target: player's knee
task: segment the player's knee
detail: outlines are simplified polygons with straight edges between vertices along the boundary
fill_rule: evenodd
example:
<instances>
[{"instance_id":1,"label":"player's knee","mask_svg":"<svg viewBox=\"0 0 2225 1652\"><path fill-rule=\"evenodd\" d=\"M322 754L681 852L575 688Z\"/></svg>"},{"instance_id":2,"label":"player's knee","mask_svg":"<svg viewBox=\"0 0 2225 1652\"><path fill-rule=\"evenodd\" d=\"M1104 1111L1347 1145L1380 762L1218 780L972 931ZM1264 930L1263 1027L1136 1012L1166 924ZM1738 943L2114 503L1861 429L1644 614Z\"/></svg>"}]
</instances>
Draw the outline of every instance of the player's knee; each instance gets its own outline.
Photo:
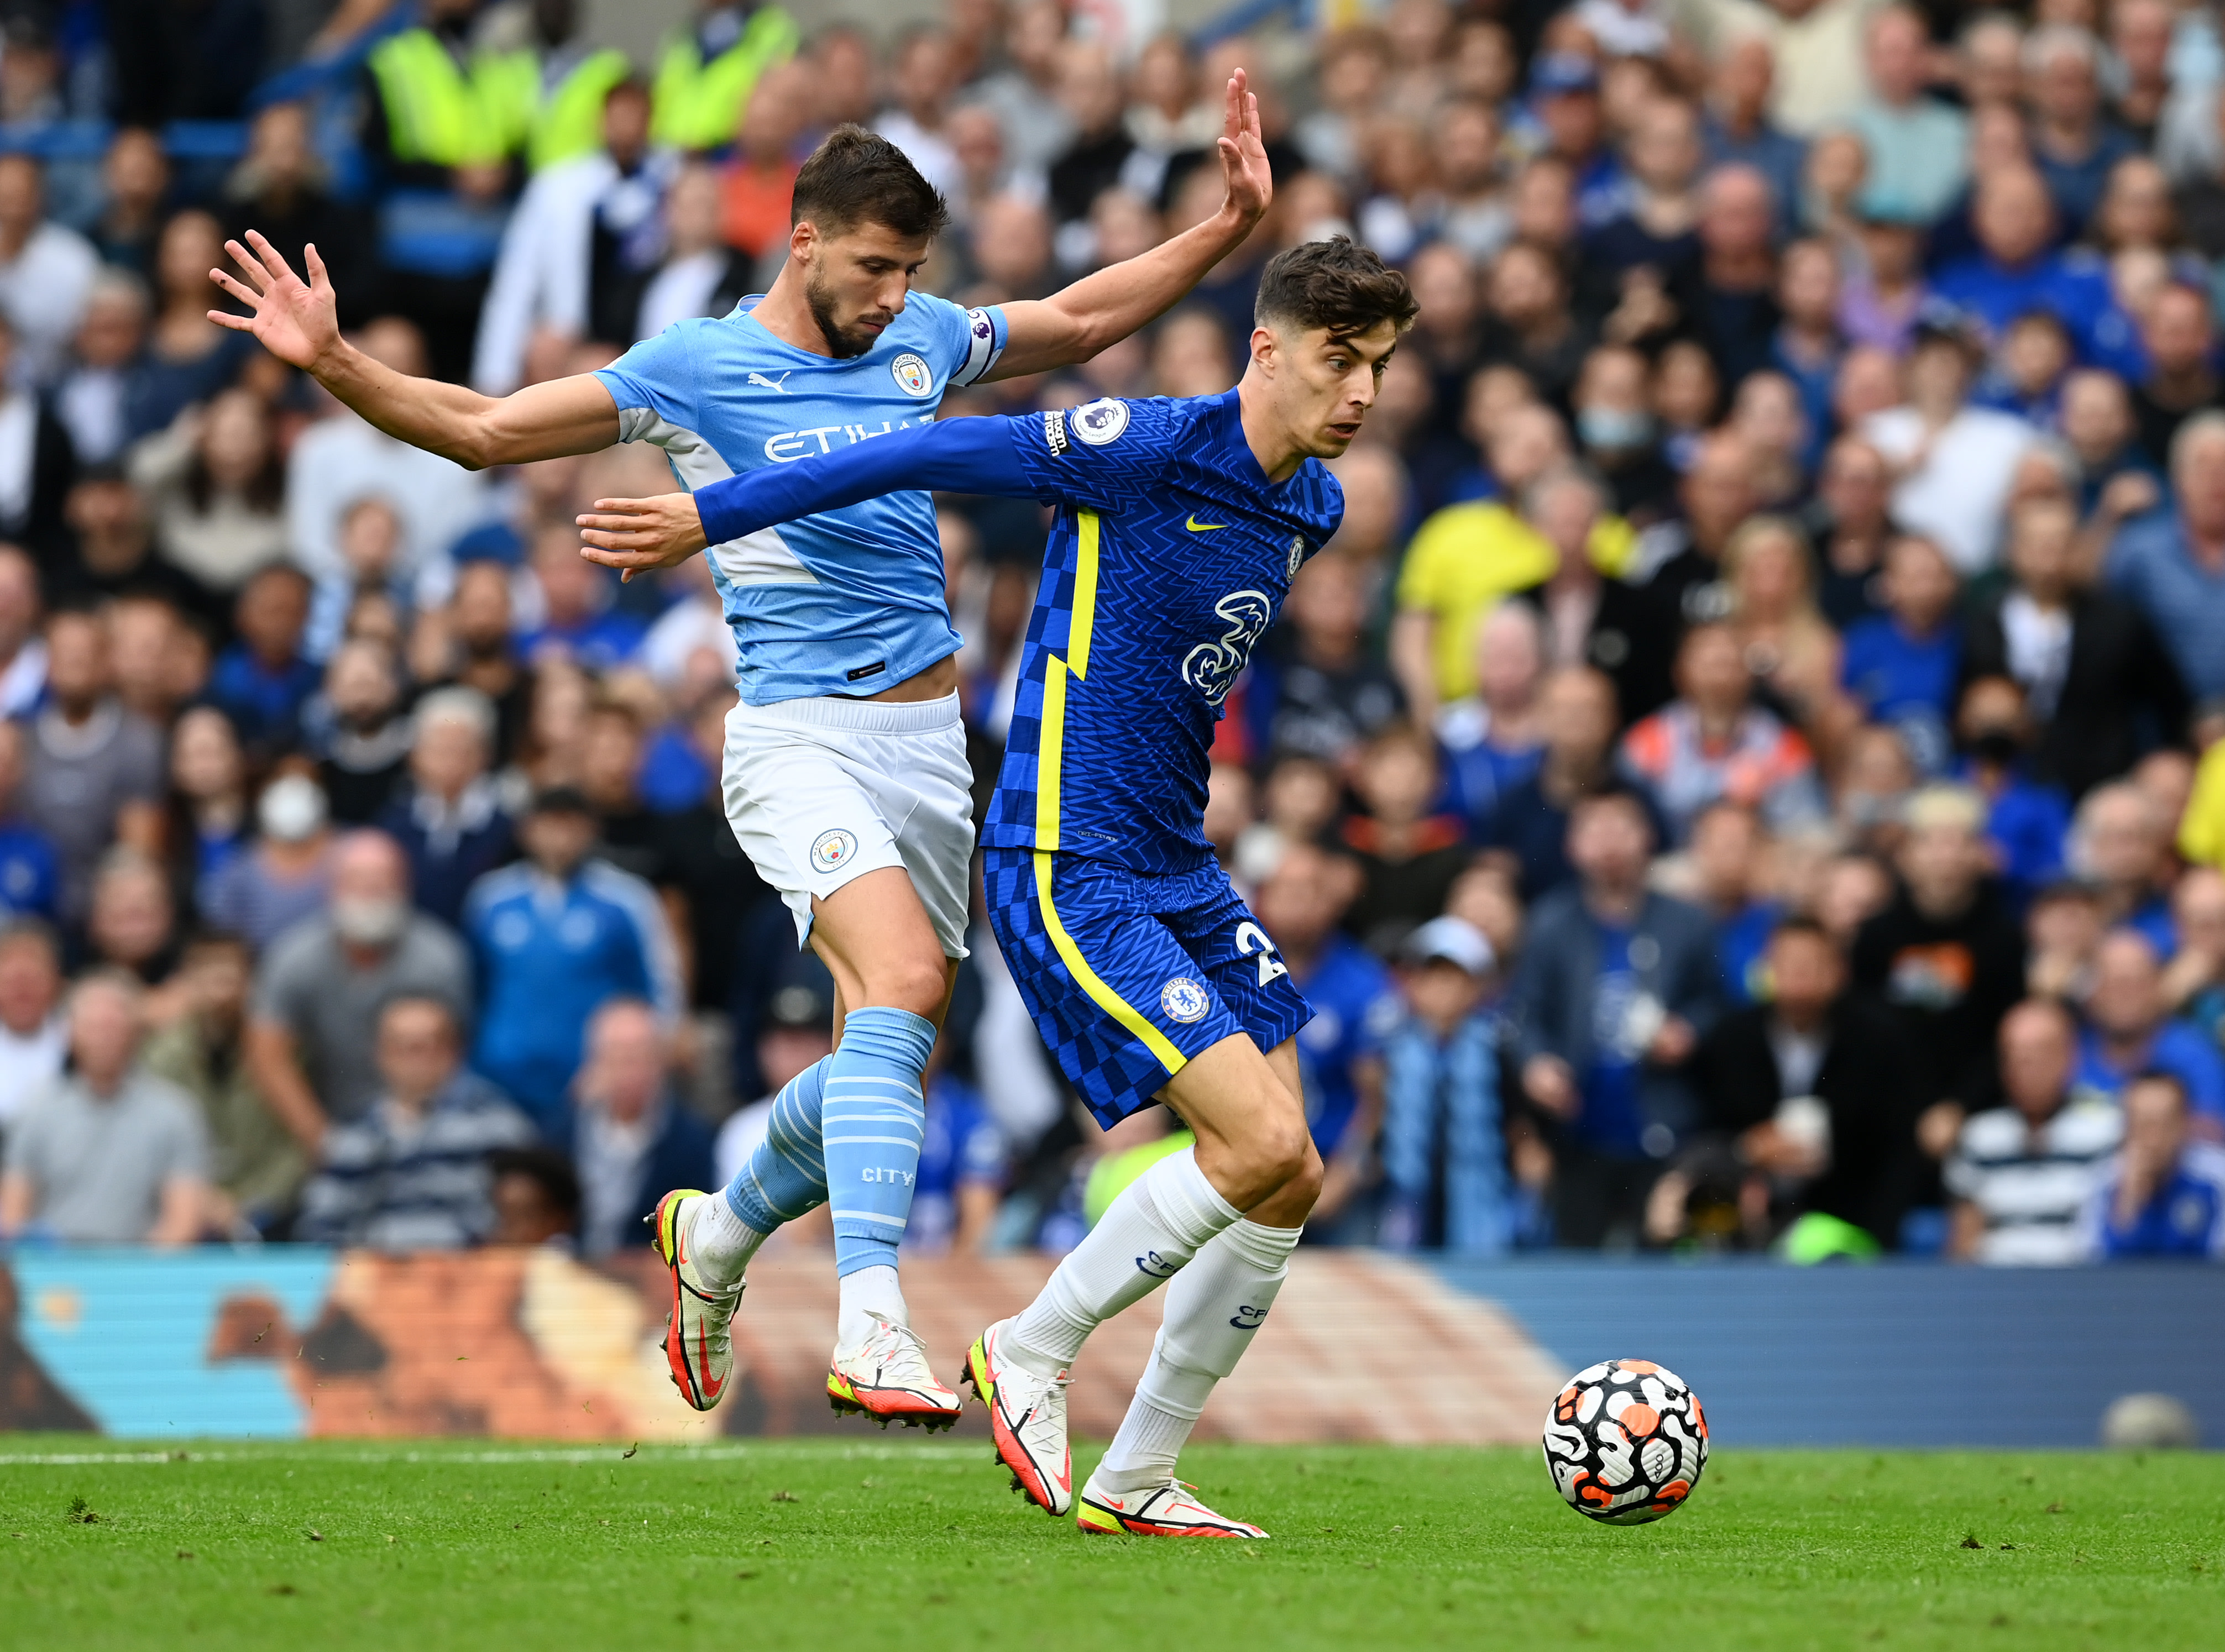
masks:
<instances>
[{"instance_id":1,"label":"player's knee","mask_svg":"<svg viewBox=\"0 0 2225 1652\"><path fill-rule=\"evenodd\" d=\"M948 988L947 965L938 949L933 958L904 956L878 961L865 978L866 1003L905 1010L932 1021L940 1016Z\"/></svg>"},{"instance_id":2,"label":"player's knee","mask_svg":"<svg viewBox=\"0 0 2225 1652\"><path fill-rule=\"evenodd\" d=\"M1296 1212L1309 1212L1320 1195L1325 1174L1323 1162L1309 1134L1297 1172L1284 1185L1277 1200L1289 1204Z\"/></svg>"},{"instance_id":3,"label":"player's knee","mask_svg":"<svg viewBox=\"0 0 2225 1652\"><path fill-rule=\"evenodd\" d=\"M1318 1178L1318 1159L1313 1149L1309 1134L1303 1118L1277 1117L1261 1125L1250 1145L1251 1166L1259 1181L1269 1188L1282 1188L1300 1178L1311 1161Z\"/></svg>"}]
</instances>

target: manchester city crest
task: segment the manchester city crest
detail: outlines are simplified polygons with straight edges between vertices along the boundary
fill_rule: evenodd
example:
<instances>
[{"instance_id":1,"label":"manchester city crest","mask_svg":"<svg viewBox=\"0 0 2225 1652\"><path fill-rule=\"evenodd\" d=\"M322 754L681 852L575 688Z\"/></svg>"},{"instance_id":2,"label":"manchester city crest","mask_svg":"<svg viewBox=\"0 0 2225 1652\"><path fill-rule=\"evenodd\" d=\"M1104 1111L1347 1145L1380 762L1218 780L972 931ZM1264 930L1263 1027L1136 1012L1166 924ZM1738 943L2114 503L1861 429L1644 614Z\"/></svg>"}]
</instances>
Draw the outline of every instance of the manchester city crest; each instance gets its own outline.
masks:
<instances>
[{"instance_id":1,"label":"manchester city crest","mask_svg":"<svg viewBox=\"0 0 2225 1652\"><path fill-rule=\"evenodd\" d=\"M898 386L909 395L916 397L927 396L933 389L933 376L926 362L918 354L908 352L896 358L891 366L891 374Z\"/></svg>"}]
</instances>

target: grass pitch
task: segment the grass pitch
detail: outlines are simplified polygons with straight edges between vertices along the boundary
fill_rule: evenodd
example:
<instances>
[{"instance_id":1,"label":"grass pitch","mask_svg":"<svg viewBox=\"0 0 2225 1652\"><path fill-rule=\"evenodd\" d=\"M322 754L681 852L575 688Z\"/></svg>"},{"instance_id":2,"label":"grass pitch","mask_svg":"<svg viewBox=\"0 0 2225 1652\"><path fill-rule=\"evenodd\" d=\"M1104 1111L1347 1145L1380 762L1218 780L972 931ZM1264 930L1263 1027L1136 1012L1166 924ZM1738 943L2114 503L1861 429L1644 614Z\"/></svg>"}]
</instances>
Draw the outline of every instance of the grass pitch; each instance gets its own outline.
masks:
<instances>
[{"instance_id":1,"label":"grass pitch","mask_svg":"<svg viewBox=\"0 0 2225 1652\"><path fill-rule=\"evenodd\" d=\"M1535 1452L1360 1447L1196 1447L1183 1465L1212 1502L1275 1533L1258 1544L1085 1538L1010 1495L985 1446L876 1436L678 1450L356 1443L145 1450L80 1438L0 1437L0 1648L136 1648L680 1649L1109 1647L1314 1648L1569 1646L1589 1640L1648 1647L2213 1648L2225 1643L2225 1457L1720 1451L1689 1505L1665 1522L1637 1529L1595 1527L1561 1504Z\"/></svg>"}]
</instances>

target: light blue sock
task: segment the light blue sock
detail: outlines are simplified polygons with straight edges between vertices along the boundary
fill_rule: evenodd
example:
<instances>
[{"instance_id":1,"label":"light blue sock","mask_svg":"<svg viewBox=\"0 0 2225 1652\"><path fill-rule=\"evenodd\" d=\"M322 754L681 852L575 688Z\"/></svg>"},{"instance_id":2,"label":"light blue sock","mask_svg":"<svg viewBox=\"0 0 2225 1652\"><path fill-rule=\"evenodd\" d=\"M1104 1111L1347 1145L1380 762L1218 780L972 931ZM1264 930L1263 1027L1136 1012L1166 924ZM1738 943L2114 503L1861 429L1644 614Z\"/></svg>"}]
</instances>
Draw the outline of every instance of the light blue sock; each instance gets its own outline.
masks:
<instances>
[{"instance_id":1,"label":"light blue sock","mask_svg":"<svg viewBox=\"0 0 2225 1652\"><path fill-rule=\"evenodd\" d=\"M935 1024L920 1016L893 1007L869 1006L848 1011L840 1047L827 1064L822 1124L827 1189L832 1204L838 1276L882 1265L892 1269L911 1205L922 1136L924 1111L921 1081L935 1036Z\"/></svg>"},{"instance_id":2,"label":"light blue sock","mask_svg":"<svg viewBox=\"0 0 2225 1652\"><path fill-rule=\"evenodd\" d=\"M827 1193L821 1123L825 1083L835 1058L829 1055L796 1076L781 1091L774 1104L766 1136L725 1191L726 1202L738 1220L763 1236L826 1202Z\"/></svg>"}]
</instances>

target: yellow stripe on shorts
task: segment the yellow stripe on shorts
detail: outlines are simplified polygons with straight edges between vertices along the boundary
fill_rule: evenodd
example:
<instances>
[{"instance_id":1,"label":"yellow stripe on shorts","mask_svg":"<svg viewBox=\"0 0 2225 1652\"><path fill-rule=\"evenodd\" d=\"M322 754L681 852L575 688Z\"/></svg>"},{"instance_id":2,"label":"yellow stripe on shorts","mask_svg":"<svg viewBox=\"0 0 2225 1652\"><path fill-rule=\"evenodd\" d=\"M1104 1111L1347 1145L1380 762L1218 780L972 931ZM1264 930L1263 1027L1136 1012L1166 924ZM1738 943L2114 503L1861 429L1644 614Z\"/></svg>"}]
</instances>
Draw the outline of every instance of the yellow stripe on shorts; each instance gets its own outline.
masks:
<instances>
[{"instance_id":1,"label":"yellow stripe on shorts","mask_svg":"<svg viewBox=\"0 0 2225 1652\"><path fill-rule=\"evenodd\" d=\"M1054 855L1038 850L1032 855L1038 899L1046 927L1059 957L1095 1003L1150 1049L1170 1077L1181 1071L1189 1060L1150 1020L1117 993L1088 965L1056 914L1052 896Z\"/></svg>"}]
</instances>

